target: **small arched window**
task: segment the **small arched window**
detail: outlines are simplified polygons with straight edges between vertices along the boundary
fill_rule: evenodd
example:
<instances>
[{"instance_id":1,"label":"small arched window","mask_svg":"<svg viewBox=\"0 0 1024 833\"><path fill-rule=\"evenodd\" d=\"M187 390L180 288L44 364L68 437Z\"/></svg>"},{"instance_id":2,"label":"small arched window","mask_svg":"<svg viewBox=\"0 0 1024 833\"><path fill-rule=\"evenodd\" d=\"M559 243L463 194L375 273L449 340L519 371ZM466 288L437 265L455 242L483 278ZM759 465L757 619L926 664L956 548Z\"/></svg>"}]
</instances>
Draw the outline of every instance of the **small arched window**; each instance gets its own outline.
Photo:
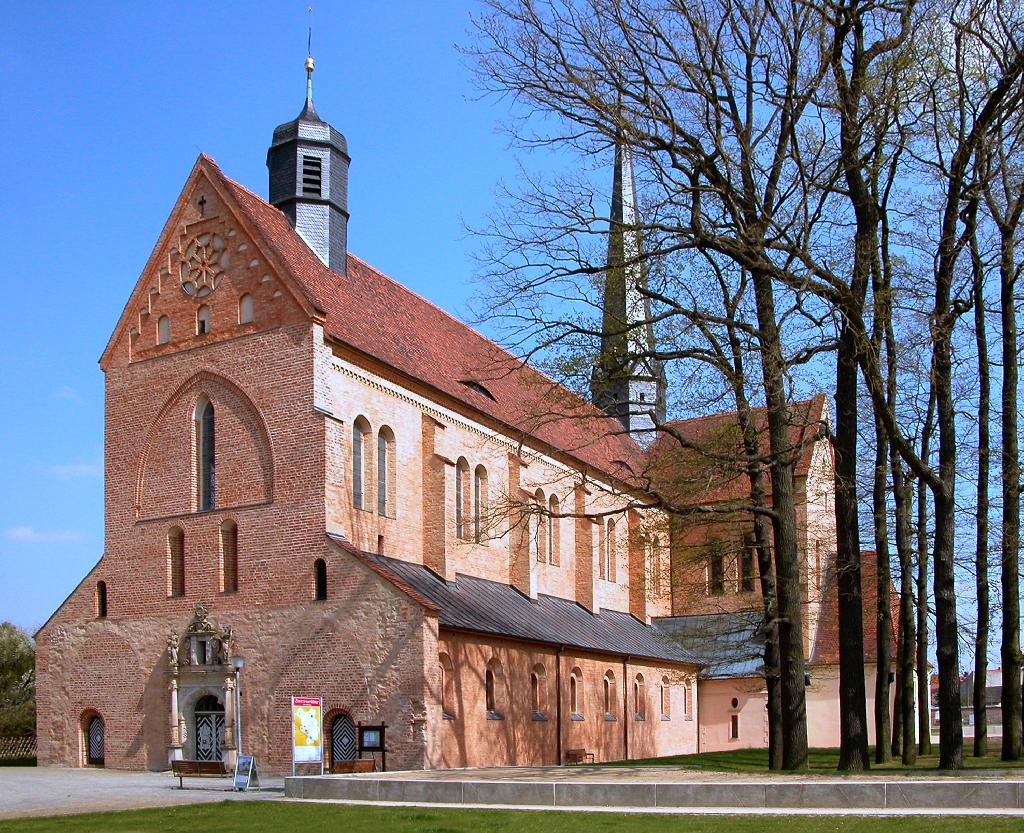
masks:
<instances>
[{"instance_id":1,"label":"small arched window","mask_svg":"<svg viewBox=\"0 0 1024 833\"><path fill-rule=\"evenodd\" d=\"M238 324L245 324L252 323L254 319L254 303L251 294L243 294L240 298L238 304Z\"/></svg>"},{"instance_id":2,"label":"small arched window","mask_svg":"<svg viewBox=\"0 0 1024 833\"><path fill-rule=\"evenodd\" d=\"M745 539L740 557L740 588L741 592L753 592L755 588L755 584L756 571L755 573L754 542L750 539Z\"/></svg>"},{"instance_id":3,"label":"small arched window","mask_svg":"<svg viewBox=\"0 0 1024 833\"><path fill-rule=\"evenodd\" d=\"M185 596L185 578L184 555L185 542L183 529L176 526L170 529L168 533L168 595L173 596Z\"/></svg>"},{"instance_id":4,"label":"small arched window","mask_svg":"<svg viewBox=\"0 0 1024 833\"><path fill-rule=\"evenodd\" d=\"M457 537L464 540L469 540L471 528L468 497L470 492L469 473L469 463L464 457L460 457L456 463L455 478L455 511L456 533Z\"/></svg>"},{"instance_id":5,"label":"small arched window","mask_svg":"<svg viewBox=\"0 0 1024 833\"><path fill-rule=\"evenodd\" d=\"M382 426L378 432L377 457L377 474L378 514L387 517L396 517L396 475L395 440L393 431L387 426Z\"/></svg>"},{"instance_id":6,"label":"small arched window","mask_svg":"<svg viewBox=\"0 0 1024 833\"><path fill-rule=\"evenodd\" d=\"M605 719L615 718L615 682L614 673L609 669L604 676L603 683L603 696Z\"/></svg>"},{"instance_id":7,"label":"small arched window","mask_svg":"<svg viewBox=\"0 0 1024 833\"><path fill-rule=\"evenodd\" d=\"M473 493L474 509L474 540L478 543L483 541L486 530L486 519L488 496L487 492L488 486L487 471L483 465L478 465L474 472L474 489Z\"/></svg>"},{"instance_id":8,"label":"small arched window","mask_svg":"<svg viewBox=\"0 0 1024 833\"><path fill-rule=\"evenodd\" d=\"M650 546L648 563L649 563L651 579L650 584L652 595L661 595L663 586L661 548L659 536L653 536L650 540Z\"/></svg>"},{"instance_id":9,"label":"small arched window","mask_svg":"<svg viewBox=\"0 0 1024 833\"><path fill-rule=\"evenodd\" d=\"M645 681L642 674L637 674L634 680L633 687L634 711L636 720L646 720L646 694Z\"/></svg>"},{"instance_id":10,"label":"small arched window","mask_svg":"<svg viewBox=\"0 0 1024 833\"><path fill-rule=\"evenodd\" d=\"M368 476L367 444L371 433L369 424L366 419L360 416L353 423L352 459L353 475L353 505L357 510L366 508L364 501L364 492L368 485Z\"/></svg>"},{"instance_id":11,"label":"small arched window","mask_svg":"<svg viewBox=\"0 0 1024 833\"><path fill-rule=\"evenodd\" d=\"M530 543L530 549L535 560L543 562L547 558L546 545L546 522L543 515L546 507L545 495L541 489L537 489L533 497L529 519Z\"/></svg>"},{"instance_id":12,"label":"small arched window","mask_svg":"<svg viewBox=\"0 0 1024 833\"><path fill-rule=\"evenodd\" d=\"M681 688L682 702L682 708L684 716L688 718L692 714L691 709L691 699L689 690L689 686L684 684Z\"/></svg>"},{"instance_id":13,"label":"small arched window","mask_svg":"<svg viewBox=\"0 0 1024 833\"><path fill-rule=\"evenodd\" d=\"M443 719L451 720L455 718L454 697L454 670L452 660L447 653L441 652L439 656L440 684L441 706Z\"/></svg>"},{"instance_id":14,"label":"small arched window","mask_svg":"<svg viewBox=\"0 0 1024 833\"><path fill-rule=\"evenodd\" d=\"M226 593L235 592L238 588L238 531L237 524L231 520L225 520L221 525L220 532L221 554L221 590Z\"/></svg>"},{"instance_id":15,"label":"small arched window","mask_svg":"<svg viewBox=\"0 0 1024 833\"><path fill-rule=\"evenodd\" d=\"M96 617L102 619L107 617L107 587L105 581L97 581L96 590Z\"/></svg>"},{"instance_id":16,"label":"small arched window","mask_svg":"<svg viewBox=\"0 0 1024 833\"><path fill-rule=\"evenodd\" d=\"M549 504L548 509L549 513L547 521L548 525L548 533L547 537L548 549L548 560L551 565L559 565L560 561L560 505L558 497L553 494L549 500Z\"/></svg>"},{"instance_id":17,"label":"small arched window","mask_svg":"<svg viewBox=\"0 0 1024 833\"><path fill-rule=\"evenodd\" d=\"M170 339L170 319L168 315L164 315L159 317L157 324L157 343L161 345L169 343Z\"/></svg>"},{"instance_id":18,"label":"small arched window","mask_svg":"<svg viewBox=\"0 0 1024 833\"><path fill-rule=\"evenodd\" d=\"M570 711L573 717L577 719L582 719L583 711L583 691L582 672L578 667L572 670L569 680L569 691Z\"/></svg>"},{"instance_id":19,"label":"small arched window","mask_svg":"<svg viewBox=\"0 0 1024 833\"><path fill-rule=\"evenodd\" d=\"M540 718L546 716L547 706L546 675L546 670L543 664L538 663L534 667L531 673L531 704L533 713L535 718Z\"/></svg>"},{"instance_id":20,"label":"small arched window","mask_svg":"<svg viewBox=\"0 0 1024 833\"><path fill-rule=\"evenodd\" d=\"M503 680L503 676L500 662L496 659L492 659L488 664L485 671L485 705L488 719L503 719L499 693Z\"/></svg>"},{"instance_id":21,"label":"small arched window","mask_svg":"<svg viewBox=\"0 0 1024 833\"><path fill-rule=\"evenodd\" d=\"M710 556L708 564L708 595L715 596L720 596L725 594L725 572L724 557L719 554Z\"/></svg>"},{"instance_id":22,"label":"small arched window","mask_svg":"<svg viewBox=\"0 0 1024 833\"><path fill-rule=\"evenodd\" d=\"M199 307L196 317L196 335L202 335L209 333L211 329L211 316L209 306L204 304Z\"/></svg>"},{"instance_id":23,"label":"small arched window","mask_svg":"<svg viewBox=\"0 0 1024 833\"><path fill-rule=\"evenodd\" d=\"M195 413L196 462L197 498L197 507L199 511L210 511L216 507L215 449L216 445L215 434L215 413L213 403L205 396L201 396L197 402Z\"/></svg>"},{"instance_id":24,"label":"small arched window","mask_svg":"<svg viewBox=\"0 0 1024 833\"><path fill-rule=\"evenodd\" d=\"M317 601L322 601L327 599L327 567L324 559L316 559L314 567L314 599Z\"/></svg>"},{"instance_id":25,"label":"small arched window","mask_svg":"<svg viewBox=\"0 0 1024 833\"><path fill-rule=\"evenodd\" d=\"M615 519L608 519L605 540L605 578L613 583L616 579L617 557L617 548L616 525Z\"/></svg>"},{"instance_id":26,"label":"small arched window","mask_svg":"<svg viewBox=\"0 0 1024 833\"><path fill-rule=\"evenodd\" d=\"M669 720L671 716L671 688L670 683L667 677L663 677L661 682L660 691L660 702L661 720Z\"/></svg>"}]
</instances>

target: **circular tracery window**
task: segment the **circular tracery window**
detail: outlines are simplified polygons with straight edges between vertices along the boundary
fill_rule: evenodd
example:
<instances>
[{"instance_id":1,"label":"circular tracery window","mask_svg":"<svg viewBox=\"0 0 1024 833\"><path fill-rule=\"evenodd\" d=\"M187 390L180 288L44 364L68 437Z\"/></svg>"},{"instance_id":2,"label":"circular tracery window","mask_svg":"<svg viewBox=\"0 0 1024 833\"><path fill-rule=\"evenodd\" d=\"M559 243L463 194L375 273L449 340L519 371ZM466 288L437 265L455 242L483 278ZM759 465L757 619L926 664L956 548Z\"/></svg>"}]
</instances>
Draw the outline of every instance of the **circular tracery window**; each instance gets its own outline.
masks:
<instances>
[{"instance_id":1,"label":"circular tracery window","mask_svg":"<svg viewBox=\"0 0 1024 833\"><path fill-rule=\"evenodd\" d=\"M213 231L198 235L190 242L181 260L181 287L186 293L195 297L203 297L209 294L216 288L229 264L229 254L225 240Z\"/></svg>"}]
</instances>

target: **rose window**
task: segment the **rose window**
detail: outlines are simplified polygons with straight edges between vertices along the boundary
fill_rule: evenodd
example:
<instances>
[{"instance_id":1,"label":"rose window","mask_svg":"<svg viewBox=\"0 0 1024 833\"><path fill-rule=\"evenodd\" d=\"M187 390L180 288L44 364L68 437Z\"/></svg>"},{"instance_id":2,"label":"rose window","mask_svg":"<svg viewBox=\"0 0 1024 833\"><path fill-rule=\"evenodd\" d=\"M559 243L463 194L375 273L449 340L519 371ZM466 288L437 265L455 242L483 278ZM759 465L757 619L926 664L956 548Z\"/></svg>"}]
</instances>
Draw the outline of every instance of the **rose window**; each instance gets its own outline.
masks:
<instances>
[{"instance_id":1,"label":"rose window","mask_svg":"<svg viewBox=\"0 0 1024 833\"><path fill-rule=\"evenodd\" d=\"M215 233L209 232L197 236L189 244L182 258L181 265L181 286L187 294L197 297L204 297L216 288L229 264L229 254L225 240Z\"/></svg>"}]
</instances>

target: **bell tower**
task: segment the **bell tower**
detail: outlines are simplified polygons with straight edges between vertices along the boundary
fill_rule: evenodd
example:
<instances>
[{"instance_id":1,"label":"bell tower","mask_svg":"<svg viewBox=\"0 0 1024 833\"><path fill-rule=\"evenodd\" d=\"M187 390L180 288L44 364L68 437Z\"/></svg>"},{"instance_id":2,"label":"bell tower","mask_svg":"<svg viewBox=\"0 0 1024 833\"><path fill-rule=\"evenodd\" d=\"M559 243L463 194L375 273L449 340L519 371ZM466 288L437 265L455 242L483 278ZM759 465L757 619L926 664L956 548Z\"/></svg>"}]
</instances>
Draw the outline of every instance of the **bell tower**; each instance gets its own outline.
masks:
<instances>
[{"instance_id":1,"label":"bell tower","mask_svg":"<svg viewBox=\"0 0 1024 833\"><path fill-rule=\"evenodd\" d=\"M347 203L349 158L346 138L318 115L314 107L312 78L315 61L310 55L305 62L307 77L305 105L296 119L276 127L267 156L269 175L269 202L282 211L299 234L324 263L340 274L346 273L348 207Z\"/></svg>"},{"instance_id":2,"label":"bell tower","mask_svg":"<svg viewBox=\"0 0 1024 833\"><path fill-rule=\"evenodd\" d=\"M645 270L642 258L642 242L638 219L635 176L629 147L620 139L616 143L608 244L602 303L602 330L600 351L591 376L591 400L609 415L616 418L642 448L650 445L656 437L656 427L666 420L666 379L663 365L657 354Z\"/></svg>"}]
</instances>

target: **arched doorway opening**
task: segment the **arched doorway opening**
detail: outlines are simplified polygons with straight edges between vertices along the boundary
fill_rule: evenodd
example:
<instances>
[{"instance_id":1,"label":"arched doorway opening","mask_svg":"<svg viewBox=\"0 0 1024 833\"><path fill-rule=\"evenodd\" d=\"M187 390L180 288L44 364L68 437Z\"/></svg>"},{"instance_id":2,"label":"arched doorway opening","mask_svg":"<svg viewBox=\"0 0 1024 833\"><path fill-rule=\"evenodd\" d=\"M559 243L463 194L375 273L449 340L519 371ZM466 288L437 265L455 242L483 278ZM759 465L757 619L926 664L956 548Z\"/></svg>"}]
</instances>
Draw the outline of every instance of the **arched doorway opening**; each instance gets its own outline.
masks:
<instances>
[{"instance_id":1,"label":"arched doorway opening","mask_svg":"<svg viewBox=\"0 0 1024 833\"><path fill-rule=\"evenodd\" d=\"M194 710L194 731L196 759L200 761L218 761L222 760L225 733L224 706L215 695L209 694L199 699L196 703Z\"/></svg>"},{"instance_id":2,"label":"arched doorway opening","mask_svg":"<svg viewBox=\"0 0 1024 833\"><path fill-rule=\"evenodd\" d=\"M86 765L100 767L105 766L105 726L103 718L95 714L87 719L85 727L85 757Z\"/></svg>"},{"instance_id":3,"label":"arched doorway opening","mask_svg":"<svg viewBox=\"0 0 1024 833\"><path fill-rule=\"evenodd\" d=\"M330 731L330 761L332 769L337 762L355 760L357 756L356 733L355 726L350 716L344 712L340 712L332 719Z\"/></svg>"}]
</instances>

